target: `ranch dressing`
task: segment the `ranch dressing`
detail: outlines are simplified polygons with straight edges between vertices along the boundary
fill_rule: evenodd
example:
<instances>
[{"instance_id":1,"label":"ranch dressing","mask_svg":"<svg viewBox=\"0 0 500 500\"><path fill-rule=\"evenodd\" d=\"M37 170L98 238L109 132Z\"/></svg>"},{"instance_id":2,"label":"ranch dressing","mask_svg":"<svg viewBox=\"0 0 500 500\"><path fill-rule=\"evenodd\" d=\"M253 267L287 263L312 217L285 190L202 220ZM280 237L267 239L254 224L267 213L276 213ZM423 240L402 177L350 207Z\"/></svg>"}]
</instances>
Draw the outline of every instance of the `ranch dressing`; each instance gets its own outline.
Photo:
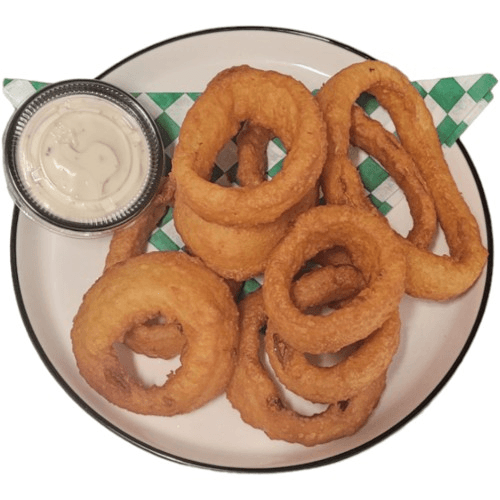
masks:
<instances>
[{"instance_id":1,"label":"ranch dressing","mask_svg":"<svg viewBox=\"0 0 500 500\"><path fill-rule=\"evenodd\" d=\"M21 180L36 201L55 216L68 220L85 222L111 216L133 203L140 195L147 179L150 159L148 143L138 123L119 106L105 99L91 95L71 95L52 100L36 111L27 123L19 138L17 158Z\"/></svg>"}]
</instances>

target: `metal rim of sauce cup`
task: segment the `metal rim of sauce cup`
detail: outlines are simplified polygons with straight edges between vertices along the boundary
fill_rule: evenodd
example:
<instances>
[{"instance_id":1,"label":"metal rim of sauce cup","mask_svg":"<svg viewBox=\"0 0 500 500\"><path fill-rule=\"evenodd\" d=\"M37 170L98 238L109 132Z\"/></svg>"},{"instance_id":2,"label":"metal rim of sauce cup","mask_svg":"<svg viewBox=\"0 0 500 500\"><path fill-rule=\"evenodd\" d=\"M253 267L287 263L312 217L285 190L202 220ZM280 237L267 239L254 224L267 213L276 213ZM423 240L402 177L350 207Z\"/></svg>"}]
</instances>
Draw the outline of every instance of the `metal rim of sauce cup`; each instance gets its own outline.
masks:
<instances>
[{"instance_id":1,"label":"metal rim of sauce cup","mask_svg":"<svg viewBox=\"0 0 500 500\"><path fill-rule=\"evenodd\" d=\"M113 85L99 80L85 79L71 79L48 85L31 96L15 111L4 133L4 168L9 191L14 201L26 216L57 232L77 236L97 236L108 233L134 220L150 203L157 191L164 173L165 161L162 139L157 125L144 108L133 96ZM147 179L143 190L134 202L120 210L118 214L114 214L87 221L71 221L55 215L37 203L20 178L18 165L16 160L17 144L26 125L36 111L52 101L63 97L76 95L92 96L104 99L118 106L136 121L139 125L149 147L149 170Z\"/></svg>"}]
</instances>

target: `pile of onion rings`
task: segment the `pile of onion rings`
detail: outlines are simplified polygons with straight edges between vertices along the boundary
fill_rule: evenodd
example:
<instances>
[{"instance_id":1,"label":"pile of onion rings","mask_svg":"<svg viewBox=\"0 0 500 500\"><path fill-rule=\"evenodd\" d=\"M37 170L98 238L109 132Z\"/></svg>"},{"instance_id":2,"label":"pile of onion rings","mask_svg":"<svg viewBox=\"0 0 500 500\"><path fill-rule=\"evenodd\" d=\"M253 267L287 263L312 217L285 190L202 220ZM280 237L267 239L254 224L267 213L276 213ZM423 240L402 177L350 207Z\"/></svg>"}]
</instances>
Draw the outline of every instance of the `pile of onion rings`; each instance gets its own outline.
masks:
<instances>
[{"instance_id":1,"label":"pile of onion rings","mask_svg":"<svg viewBox=\"0 0 500 500\"><path fill-rule=\"evenodd\" d=\"M352 122L351 117L353 105L362 92L371 93L389 113L395 125L401 146L411 157L433 200L439 223L444 232L449 249L450 255L438 256L408 241L401 240L407 254L407 276L406 293L416 297L437 300L446 300L463 293L475 282L485 265L488 254L482 243L477 222L458 189L446 162L431 115L420 95L405 75L390 65L377 61L369 61L351 65L338 73L323 85L316 96L328 125L329 143L328 157L322 175L322 186L326 201L335 204L366 205L366 198L362 193L361 181L355 168L348 158Z\"/></svg>"},{"instance_id":2,"label":"pile of onion rings","mask_svg":"<svg viewBox=\"0 0 500 500\"><path fill-rule=\"evenodd\" d=\"M311 446L351 435L366 423L383 394L389 368L400 343L401 321L398 307L404 294L432 300L449 300L471 288L484 268L488 254L481 241L477 222L458 190L443 155L431 117L420 95L400 71L380 61L367 61L347 67L326 81L315 97L301 82L280 73L241 66L230 68L215 76L184 118L170 171L154 200L137 221L113 234L102 275L85 295L74 320L71 336L77 365L90 386L110 402L137 413L169 416L193 411L224 393L245 422L265 432L270 438ZM406 237L396 232L367 198L359 173L349 158L349 146L357 146L379 161L405 193L413 223ZM123 343L137 353L167 359L179 356L181 365L161 386L145 387L121 365L114 346ZM186 252L147 252L148 237L169 207L173 209L175 226L186 245ZM232 138L238 146L238 184L224 187L211 181L212 166L219 151ZM369 92L387 109L397 128L397 137L369 118L355 102L362 92ZM268 142L279 137L287 152L282 171L271 180L266 177ZM445 234L451 255L437 256L429 250L439 226ZM261 276L264 286L245 296L240 295L245 279ZM324 406L305 414L294 407L293 397Z\"/></svg>"},{"instance_id":3,"label":"pile of onion rings","mask_svg":"<svg viewBox=\"0 0 500 500\"><path fill-rule=\"evenodd\" d=\"M244 66L222 71L210 83L187 114L182 125L172 164L172 175L176 188L176 209L173 214L176 228L189 250L200 257L207 265L226 278L242 281L263 272L269 253L284 235L297 214L316 204L318 197L318 183L326 155L326 129L318 104L308 89L294 78L272 71L264 71ZM213 164L220 149L239 132L242 123L247 123L247 131L242 131L239 141L240 187L224 187L210 181ZM266 148L271 136L280 138L288 151L282 169L269 183L263 179Z\"/></svg>"}]
</instances>

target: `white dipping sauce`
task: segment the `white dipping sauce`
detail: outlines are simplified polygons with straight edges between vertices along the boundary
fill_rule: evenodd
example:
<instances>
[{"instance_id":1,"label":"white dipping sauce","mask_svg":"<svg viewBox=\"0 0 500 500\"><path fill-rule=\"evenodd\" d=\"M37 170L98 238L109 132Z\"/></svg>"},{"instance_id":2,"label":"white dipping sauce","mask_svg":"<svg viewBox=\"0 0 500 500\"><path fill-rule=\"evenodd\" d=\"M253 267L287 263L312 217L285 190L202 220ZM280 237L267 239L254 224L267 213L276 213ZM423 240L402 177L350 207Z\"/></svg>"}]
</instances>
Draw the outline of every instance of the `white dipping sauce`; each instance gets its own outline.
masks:
<instances>
[{"instance_id":1,"label":"white dipping sauce","mask_svg":"<svg viewBox=\"0 0 500 500\"><path fill-rule=\"evenodd\" d=\"M90 95L73 95L52 100L35 112L22 131L17 148L17 162L21 179L37 203L56 216L67 220L86 222L111 216L130 205L139 197L147 180L150 160L148 143L138 123L120 107L105 99Z\"/></svg>"}]
</instances>

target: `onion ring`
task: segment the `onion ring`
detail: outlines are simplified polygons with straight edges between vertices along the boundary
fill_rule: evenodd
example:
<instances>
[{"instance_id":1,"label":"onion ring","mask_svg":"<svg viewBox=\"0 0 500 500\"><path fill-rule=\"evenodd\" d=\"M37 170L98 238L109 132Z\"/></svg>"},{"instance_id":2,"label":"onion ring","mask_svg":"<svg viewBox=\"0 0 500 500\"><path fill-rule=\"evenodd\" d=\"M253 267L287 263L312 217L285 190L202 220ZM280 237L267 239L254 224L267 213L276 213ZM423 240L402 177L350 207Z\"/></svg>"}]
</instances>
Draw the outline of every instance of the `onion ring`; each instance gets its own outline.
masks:
<instances>
[{"instance_id":1,"label":"onion ring","mask_svg":"<svg viewBox=\"0 0 500 500\"><path fill-rule=\"evenodd\" d=\"M347 206L326 205L312 208L298 217L293 227L272 253L264 274L263 292L266 311L273 326L288 344L301 352L316 354L336 351L366 337L381 326L398 306L405 289L406 260L400 244L386 221L371 212ZM290 291L293 278L303 264L319 252L335 246L346 247L354 266L364 274L368 285L345 306L325 316L305 315L293 302Z\"/></svg>"},{"instance_id":2,"label":"onion ring","mask_svg":"<svg viewBox=\"0 0 500 500\"><path fill-rule=\"evenodd\" d=\"M352 352L332 366L318 366L311 363L305 354L297 351L285 343L269 324L265 336L265 348L270 364L279 380L290 390L308 400L317 403L332 403L350 398L382 376L387 370L398 347L401 323L398 311L396 309L386 322L376 331L363 340L360 346L349 346ZM292 288L292 299L297 308L303 311L315 306L325 305L331 302L339 303L356 295L365 285L358 271L349 265L330 266L312 270L295 281Z\"/></svg>"},{"instance_id":3,"label":"onion ring","mask_svg":"<svg viewBox=\"0 0 500 500\"><path fill-rule=\"evenodd\" d=\"M364 425L377 404L385 386L385 375L348 401L329 405L325 411L309 416L299 414L286 404L279 389L262 364L259 356L260 336L259 332L266 322L266 316L261 288L248 296L240 303L241 338L237 364L226 394L233 407L238 410L243 421L254 427L262 430L272 439L278 439L307 446L313 446L353 434Z\"/></svg>"},{"instance_id":4,"label":"onion ring","mask_svg":"<svg viewBox=\"0 0 500 500\"><path fill-rule=\"evenodd\" d=\"M112 403L137 413L168 416L193 411L224 392L234 369L238 338L238 310L227 284L198 260L181 252L150 252L126 260L107 269L86 294L74 320L71 336L74 354L81 374L91 387ZM169 376L163 386L145 387L128 373L121 364L114 347L114 342L122 342L127 331L136 326L141 325L160 314L174 319L181 324L188 346L181 354L181 366Z\"/></svg>"},{"instance_id":5,"label":"onion ring","mask_svg":"<svg viewBox=\"0 0 500 500\"><path fill-rule=\"evenodd\" d=\"M165 213L169 205L173 204L174 194L174 187L169 177L165 177L156 195L151 203L137 219L129 226L119 229L113 233L104 266L105 270L115 264L144 253L151 233ZM166 321L159 323L157 319L150 321L148 325L138 325L125 334L124 344L138 354L165 359L170 359L179 355L185 342L185 338L182 334L180 325Z\"/></svg>"},{"instance_id":6,"label":"onion ring","mask_svg":"<svg viewBox=\"0 0 500 500\"><path fill-rule=\"evenodd\" d=\"M352 145L359 147L371 156L379 161L396 182L405 194L413 221L413 226L406 236L407 240L420 248L428 248L436 234L437 224L437 217L433 199L430 195L424 181L411 158L402 147L395 137L378 122L369 118L359 106L355 105L352 108L352 120L350 141ZM323 265L344 263L350 263L349 257L341 246L320 253L315 257L315 261ZM367 210L379 213L364 192L364 188L361 184L358 189L364 193L360 195L360 206L364 206Z\"/></svg>"},{"instance_id":7,"label":"onion ring","mask_svg":"<svg viewBox=\"0 0 500 500\"><path fill-rule=\"evenodd\" d=\"M378 160L395 181L405 194L413 221L413 226L405 238L419 248L428 248L432 242L437 230L437 217L434 202L427 187L410 155L405 151L395 136L384 128L380 123L368 117L359 106L355 105L352 108L352 121L350 142L363 150L369 155Z\"/></svg>"},{"instance_id":8,"label":"onion ring","mask_svg":"<svg viewBox=\"0 0 500 500\"><path fill-rule=\"evenodd\" d=\"M264 271L270 253L286 233L298 214L317 204L319 197L319 190L317 184L299 203L293 206L275 220L268 223L248 225L223 225L205 220L203 216L196 213L184 201L182 195L177 194L174 212L174 221L176 229L189 251L203 260L206 265L223 277L238 281L243 281L260 274ZM267 147L273 135L270 131L247 121L243 126L237 137L238 155L238 166L237 175L241 186L257 186L265 181L265 173L267 169Z\"/></svg>"},{"instance_id":9,"label":"onion ring","mask_svg":"<svg viewBox=\"0 0 500 500\"><path fill-rule=\"evenodd\" d=\"M369 118L359 106L352 106L352 124L350 142L378 160L393 178L405 194L413 221L413 225L406 238L418 247L427 248L434 238L437 227L437 218L433 200L429 193L424 181L411 158L392 133L388 131L377 121ZM250 122L246 122L237 136L238 154L238 178L242 185L257 185L265 180L267 165L267 145L274 137L270 131L254 125ZM365 195L363 197L370 209L374 208Z\"/></svg>"},{"instance_id":10,"label":"onion ring","mask_svg":"<svg viewBox=\"0 0 500 500\"><path fill-rule=\"evenodd\" d=\"M346 300L356 295L360 290L366 286L366 283L362 273L351 265L346 264L344 265L329 265L322 267L315 268L300 276L293 284L291 291L292 302L300 309L306 309L312 306L321 306Z\"/></svg>"},{"instance_id":11,"label":"onion ring","mask_svg":"<svg viewBox=\"0 0 500 500\"><path fill-rule=\"evenodd\" d=\"M335 75L324 84L316 96L324 114L328 129L329 150L322 177L322 186L327 202L337 204L345 203L357 206L364 204L360 179L357 171L348 158L349 136L351 128L352 107L361 92L370 92L389 113L395 125L401 144L414 161L434 200L439 223L444 232L449 249L449 255L437 255L424 249L420 249L403 239L401 241L408 262L406 292L415 297L437 300L447 300L463 293L471 287L482 272L488 257L488 250L483 246L477 221L459 191L443 155L442 148L431 115L419 93L402 73L388 64L377 61L367 61L349 66Z\"/></svg>"},{"instance_id":12,"label":"onion ring","mask_svg":"<svg viewBox=\"0 0 500 500\"><path fill-rule=\"evenodd\" d=\"M400 319L396 310L381 327L369 336L351 353L332 366L318 366L310 362L306 355L292 348L283 341L278 333L274 332L268 327L265 338L266 351L271 365L278 378L288 389L310 401L320 403L330 403L351 398L365 387L376 380L386 372L399 345Z\"/></svg>"},{"instance_id":13,"label":"onion ring","mask_svg":"<svg viewBox=\"0 0 500 500\"><path fill-rule=\"evenodd\" d=\"M154 318L145 324L137 326L127 332L124 338L124 344L133 351L138 354L142 354L152 358L171 359L176 357L181 354L186 342L181 325L172 321L171 322Z\"/></svg>"},{"instance_id":14,"label":"onion ring","mask_svg":"<svg viewBox=\"0 0 500 500\"><path fill-rule=\"evenodd\" d=\"M298 214L315 205L318 199L318 188L306 194L302 201L290 209L273 222L263 224L244 226L227 226L209 222L197 214L185 203L183 196L177 196L174 211L174 221L176 229L189 251L203 260L204 263L222 277L238 281L244 281L263 272L270 254L289 229Z\"/></svg>"},{"instance_id":15,"label":"onion ring","mask_svg":"<svg viewBox=\"0 0 500 500\"><path fill-rule=\"evenodd\" d=\"M187 113L180 130L179 140L174 152L172 172L177 191L192 210L208 221L224 225L252 225L272 222L300 201L316 186L322 170L326 153L326 129L318 104L310 92L303 84L291 77L272 71L264 71L245 66L239 66L220 72L209 84ZM263 182L258 185L238 188L228 188L209 182L214 161L220 149L239 131L241 123L248 120L272 132L286 144L287 151L282 170L269 182Z\"/></svg>"},{"instance_id":16,"label":"onion ring","mask_svg":"<svg viewBox=\"0 0 500 500\"><path fill-rule=\"evenodd\" d=\"M265 181L268 164L267 147L269 142L274 138L272 132L248 121L245 122L237 136L236 142L238 149L238 163L237 176L242 186L257 186Z\"/></svg>"},{"instance_id":17,"label":"onion ring","mask_svg":"<svg viewBox=\"0 0 500 500\"><path fill-rule=\"evenodd\" d=\"M156 195L150 204L138 218L131 224L114 232L110 242L110 246L106 257L104 269L107 269L116 263L141 254L145 251L149 236L156 226L161 217L165 214L168 206L172 204L174 197L174 185L169 177L165 177Z\"/></svg>"}]
</instances>

